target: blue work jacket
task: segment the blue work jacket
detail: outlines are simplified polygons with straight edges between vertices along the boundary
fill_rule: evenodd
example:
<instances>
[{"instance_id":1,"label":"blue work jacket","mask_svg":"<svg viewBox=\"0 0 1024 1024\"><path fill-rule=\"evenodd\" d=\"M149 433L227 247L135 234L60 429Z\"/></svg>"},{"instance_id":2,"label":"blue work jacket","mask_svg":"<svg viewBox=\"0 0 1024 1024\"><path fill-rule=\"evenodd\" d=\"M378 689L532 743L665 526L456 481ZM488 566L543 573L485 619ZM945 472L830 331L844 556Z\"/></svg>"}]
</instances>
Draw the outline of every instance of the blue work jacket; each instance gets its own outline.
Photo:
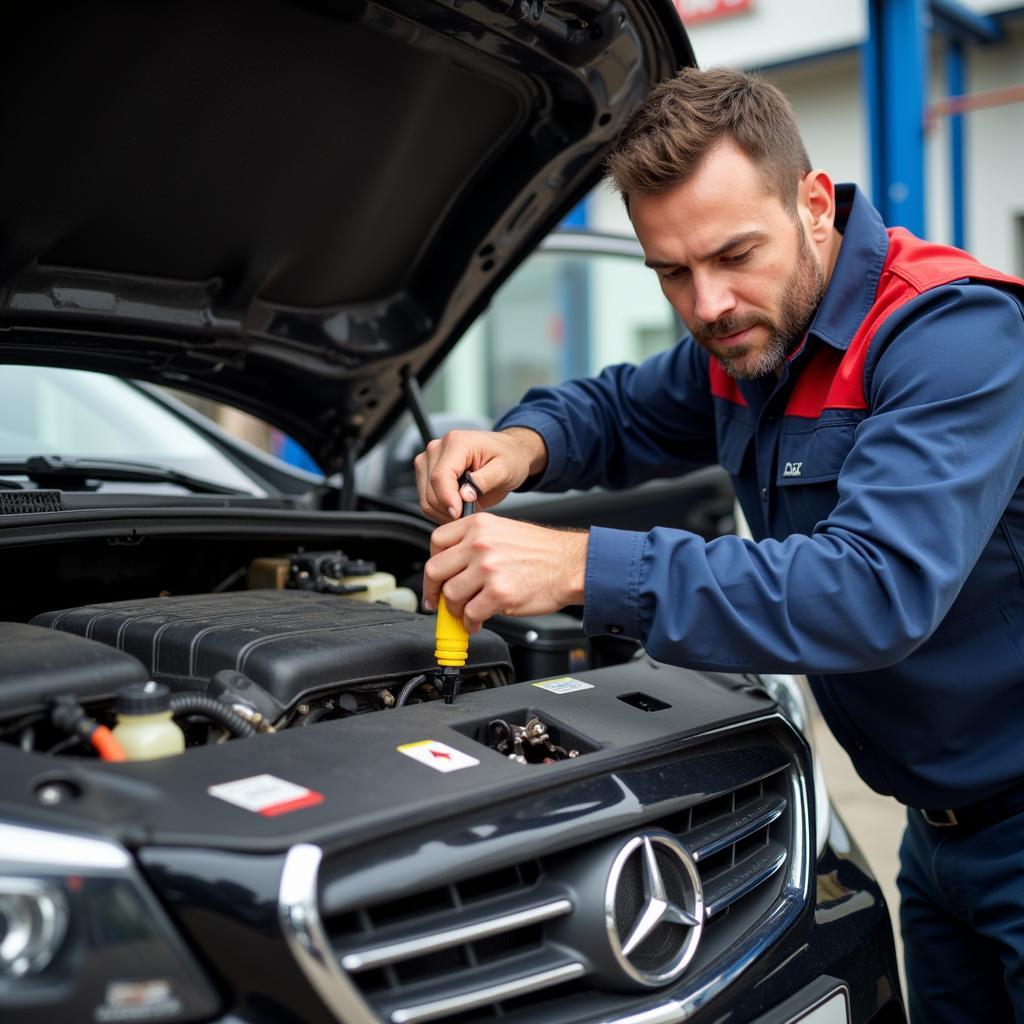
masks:
<instances>
[{"instance_id":1,"label":"blue work jacket","mask_svg":"<svg viewBox=\"0 0 1024 1024\"><path fill-rule=\"evenodd\" d=\"M807 672L824 716L869 786L917 807L959 806L988 797L1024 778L1024 282L985 268L958 250L929 245L898 229L887 231L864 195L850 185L837 188L841 248L826 293L804 340L778 376L735 382L690 337L639 365L613 365L594 378L531 391L498 425L532 427L548 445L547 469L529 485L553 491L602 485L617 489L717 462L729 472L755 540L729 536L710 541L668 525L646 532L590 529L583 625L590 634L613 633L638 638L656 660L722 672Z\"/></svg>"}]
</instances>

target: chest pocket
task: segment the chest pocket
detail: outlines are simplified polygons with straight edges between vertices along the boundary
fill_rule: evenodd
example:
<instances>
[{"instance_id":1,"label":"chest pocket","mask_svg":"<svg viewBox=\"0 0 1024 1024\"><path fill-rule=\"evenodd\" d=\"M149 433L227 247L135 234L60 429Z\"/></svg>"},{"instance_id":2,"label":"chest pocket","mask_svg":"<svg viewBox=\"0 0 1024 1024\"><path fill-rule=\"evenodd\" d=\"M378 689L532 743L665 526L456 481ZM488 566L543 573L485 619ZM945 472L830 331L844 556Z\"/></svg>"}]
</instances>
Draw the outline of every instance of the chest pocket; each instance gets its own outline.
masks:
<instances>
[{"instance_id":1,"label":"chest pocket","mask_svg":"<svg viewBox=\"0 0 1024 1024\"><path fill-rule=\"evenodd\" d=\"M735 495L755 536L764 536L765 527L762 523L763 513L758 496L757 475L753 465L753 445L754 429L752 424L733 416L719 416L716 425L717 458L719 463L731 476Z\"/></svg>"},{"instance_id":2,"label":"chest pocket","mask_svg":"<svg viewBox=\"0 0 1024 1024\"><path fill-rule=\"evenodd\" d=\"M719 424L716 442L718 463L735 478L740 476L750 449L753 436L753 427L733 419Z\"/></svg>"},{"instance_id":3,"label":"chest pocket","mask_svg":"<svg viewBox=\"0 0 1024 1024\"><path fill-rule=\"evenodd\" d=\"M836 482L854 442L854 435L858 420L847 419L839 422L820 424L809 430L794 430L785 425L780 436L776 474L779 509L789 521L789 530L809 534L817 523L827 518L837 503L838 495Z\"/></svg>"}]
</instances>

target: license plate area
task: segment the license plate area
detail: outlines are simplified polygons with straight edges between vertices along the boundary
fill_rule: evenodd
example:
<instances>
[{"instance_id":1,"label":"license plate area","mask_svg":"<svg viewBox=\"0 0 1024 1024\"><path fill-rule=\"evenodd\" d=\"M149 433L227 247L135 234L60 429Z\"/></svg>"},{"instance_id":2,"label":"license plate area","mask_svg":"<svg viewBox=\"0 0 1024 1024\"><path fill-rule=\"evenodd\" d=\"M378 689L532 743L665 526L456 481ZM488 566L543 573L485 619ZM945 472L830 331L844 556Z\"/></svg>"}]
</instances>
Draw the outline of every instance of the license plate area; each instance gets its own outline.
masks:
<instances>
[{"instance_id":1,"label":"license plate area","mask_svg":"<svg viewBox=\"0 0 1024 1024\"><path fill-rule=\"evenodd\" d=\"M757 1018L754 1024L851 1024L848 987L839 979L827 975L823 975L791 996L768 1012Z\"/></svg>"},{"instance_id":2,"label":"license plate area","mask_svg":"<svg viewBox=\"0 0 1024 1024\"><path fill-rule=\"evenodd\" d=\"M786 1024L850 1024L850 1017L847 997L845 990L839 990L828 996L823 1001L801 1013L787 1019Z\"/></svg>"}]
</instances>

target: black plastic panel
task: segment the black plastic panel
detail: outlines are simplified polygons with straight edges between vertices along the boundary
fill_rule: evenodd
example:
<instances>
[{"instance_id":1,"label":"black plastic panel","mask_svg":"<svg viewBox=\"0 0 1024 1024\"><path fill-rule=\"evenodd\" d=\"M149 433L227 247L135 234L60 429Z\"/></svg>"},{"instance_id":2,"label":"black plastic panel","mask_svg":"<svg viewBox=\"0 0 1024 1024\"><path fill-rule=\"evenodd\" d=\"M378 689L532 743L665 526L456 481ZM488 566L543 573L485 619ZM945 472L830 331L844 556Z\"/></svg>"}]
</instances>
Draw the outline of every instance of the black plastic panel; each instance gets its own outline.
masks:
<instances>
[{"instance_id":1,"label":"black plastic panel","mask_svg":"<svg viewBox=\"0 0 1024 1024\"><path fill-rule=\"evenodd\" d=\"M72 635L59 635L38 626L11 622L0 622L0 714L6 717L43 711L52 699L62 695L74 695L81 701L110 698L118 687L135 682L144 682L149 678L147 670L139 660L105 645Z\"/></svg>"},{"instance_id":2,"label":"black plastic panel","mask_svg":"<svg viewBox=\"0 0 1024 1024\"><path fill-rule=\"evenodd\" d=\"M604 833L631 826L638 806L661 798L649 791L643 765L683 747L704 744L706 731L735 723L769 719L790 736L763 690L746 690L740 677L699 673L638 662L579 674L592 688L562 695L521 683L462 694L453 706L436 701L322 722L311 728L287 729L271 735L192 748L179 758L113 765L76 758L74 765L56 765L54 759L0 744L0 775L6 780L0 802L21 806L44 780L51 784L61 770L80 793L59 808L67 825L82 828L102 822L132 846L143 842L210 846L254 852L278 852L297 842L318 843L333 857L345 849L368 855L391 881L375 877L365 888L385 895L388 886L410 882L407 870L394 871L389 855L374 846L405 833L434 826L457 829L463 837L443 852L445 873L481 871L479 837L469 826L467 815L509 801L526 800L535 816L569 845L584 841L577 816L604 808L614 821L602 819ZM459 728L508 711L519 701L600 748L578 758L540 767L517 764L466 737ZM324 795L323 802L271 818L229 804L208 792L209 786L266 773ZM443 743L475 760L465 771L437 772L398 749L428 740ZM639 690L674 704L673 709L650 715L625 706L616 696ZM686 795L707 789L688 772L672 771L658 775L658 789ZM739 751L733 766L740 781L753 777L748 752ZM428 856L429 871L439 871L437 858ZM636 795L626 794L637 771ZM737 783L731 778L717 781L729 789Z\"/></svg>"}]
</instances>

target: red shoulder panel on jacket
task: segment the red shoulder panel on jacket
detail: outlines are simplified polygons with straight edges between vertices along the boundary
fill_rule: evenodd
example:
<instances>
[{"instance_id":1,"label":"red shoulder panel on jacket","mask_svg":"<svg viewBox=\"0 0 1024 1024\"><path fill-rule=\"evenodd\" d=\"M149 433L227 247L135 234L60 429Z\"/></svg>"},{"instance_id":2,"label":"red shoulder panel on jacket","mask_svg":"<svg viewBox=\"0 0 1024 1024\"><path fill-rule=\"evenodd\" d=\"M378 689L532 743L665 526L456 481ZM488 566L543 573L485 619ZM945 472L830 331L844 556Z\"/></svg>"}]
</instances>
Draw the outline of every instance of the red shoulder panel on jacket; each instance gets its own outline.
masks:
<instances>
[{"instance_id":1,"label":"red shoulder panel on jacket","mask_svg":"<svg viewBox=\"0 0 1024 1024\"><path fill-rule=\"evenodd\" d=\"M827 346L823 346L810 356L796 383L786 406L785 415L812 418L819 417L824 408L865 408L858 380L851 383L845 379L843 363L846 353Z\"/></svg>"},{"instance_id":2,"label":"red shoulder panel on jacket","mask_svg":"<svg viewBox=\"0 0 1024 1024\"><path fill-rule=\"evenodd\" d=\"M712 356L709 361L709 368L710 386L712 395L738 405L746 407L748 403L740 391L736 379L729 375L716 357Z\"/></svg>"},{"instance_id":3,"label":"red shoulder panel on jacket","mask_svg":"<svg viewBox=\"0 0 1024 1024\"><path fill-rule=\"evenodd\" d=\"M902 228L888 229L889 247L874 301L845 353L824 346L814 354L801 374L787 404L786 415L816 418L826 409L867 409L868 403L864 388L863 371L872 341L887 319L902 306L927 290L963 279L970 279L1008 285L1024 290L1024 281L985 266L963 251L918 239Z\"/></svg>"}]
</instances>

